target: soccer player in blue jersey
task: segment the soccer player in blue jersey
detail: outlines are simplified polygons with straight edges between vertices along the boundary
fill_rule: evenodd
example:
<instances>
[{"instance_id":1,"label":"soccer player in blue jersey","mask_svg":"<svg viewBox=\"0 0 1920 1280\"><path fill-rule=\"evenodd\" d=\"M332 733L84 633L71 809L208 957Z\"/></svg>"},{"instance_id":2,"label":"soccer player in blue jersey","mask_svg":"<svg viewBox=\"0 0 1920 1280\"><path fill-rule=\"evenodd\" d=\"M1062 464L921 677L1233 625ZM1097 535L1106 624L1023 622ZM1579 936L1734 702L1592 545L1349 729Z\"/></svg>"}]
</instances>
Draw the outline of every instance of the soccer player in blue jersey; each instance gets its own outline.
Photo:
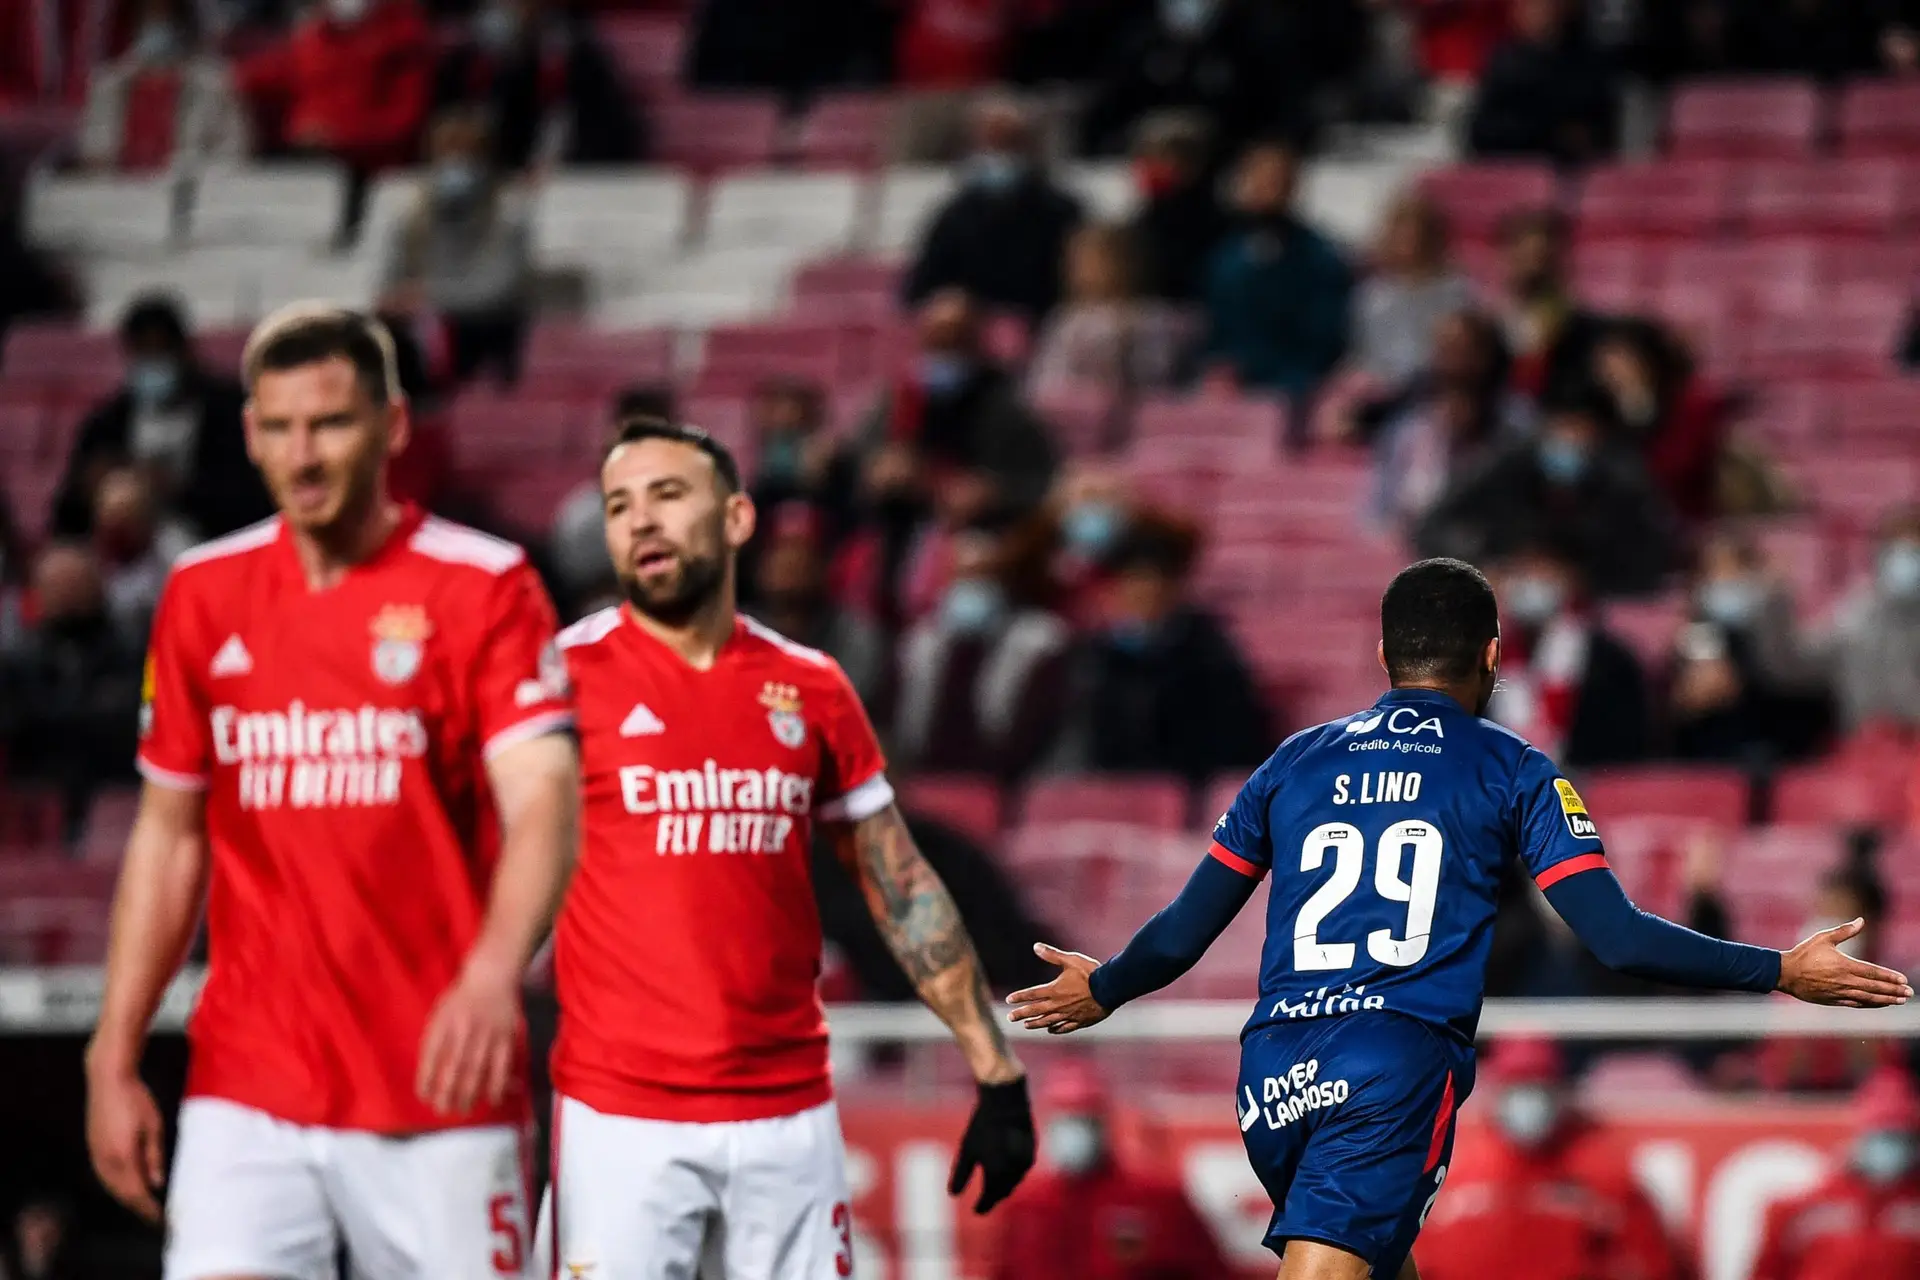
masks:
<instances>
[{"instance_id":1,"label":"soccer player in blue jersey","mask_svg":"<svg viewBox=\"0 0 1920 1280\"><path fill-rule=\"evenodd\" d=\"M1403 569L1382 597L1380 658L1392 686L1371 708L1291 736L1251 778L1217 825L1209 851L1179 895L1106 963L1041 945L1036 950L1063 971L1050 983L1011 995L1013 1021L1059 1035L1097 1023L1127 1001L1164 987L1189 969L1273 871L1258 1004L1243 1032L1237 1110L1248 1155L1276 1207L1264 1242L1281 1257L1280 1280L1418 1280L1410 1249L1446 1175L1457 1108L1473 1087L1475 1037L1502 867L1518 855L1554 908L1601 961L1621 971L1688 987L1788 993L1807 1002L1865 1008L1906 1003L1913 991L1902 974L1844 956L1836 947L1861 929L1861 920L1816 934L1785 953L1706 937L1636 909L1608 867L1599 831L1576 791L1544 754L1481 716L1493 691L1500 655L1496 601L1487 580L1466 562L1434 558Z\"/></svg>"}]
</instances>

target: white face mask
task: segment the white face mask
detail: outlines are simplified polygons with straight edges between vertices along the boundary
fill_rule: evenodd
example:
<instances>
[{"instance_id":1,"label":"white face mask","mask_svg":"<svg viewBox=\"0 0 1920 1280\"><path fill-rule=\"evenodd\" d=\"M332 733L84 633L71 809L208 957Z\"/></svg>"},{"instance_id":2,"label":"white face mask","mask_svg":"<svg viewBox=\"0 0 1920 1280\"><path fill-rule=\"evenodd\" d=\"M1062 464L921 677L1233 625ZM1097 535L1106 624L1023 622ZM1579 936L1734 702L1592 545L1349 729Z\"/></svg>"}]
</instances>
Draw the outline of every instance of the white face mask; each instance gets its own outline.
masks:
<instances>
[{"instance_id":1,"label":"white face mask","mask_svg":"<svg viewBox=\"0 0 1920 1280\"><path fill-rule=\"evenodd\" d=\"M1508 591L1508 610L1515 618L1527 624L1537 626L1545 623L1559 612L1564 602L1562 588L1558 582L1550 578L1530 576L1518 579L1511 584Z\"/></svg>"},{"instance_id":2,"label":"white face mask","mask_svg":"<svg viewBox=\"0 0 1920 1280\"><path fill-rule=\"evenodd\" d=\"M1043 1148L1050 1163L1062 1172L1071 1175L1084 1174L1096 1166L1104 1152L1104 1137L1100 1123L1086 1116L1059 1116L1048 1122L1043 1132Z\"/></svg>"},{"instance_id":3,"label":"white face mask","mask_svg":"<svg viewBox=\"0 0 1920 1280\"><path fill-rule=\"evenodd\" d=\"M1555 1090L1543 1085L1515 1085L1505 1090L1496 1102L1496 1121L1509 1139L1521 1147L1530 1148L1538 1147L1550 1138L1559 1125L1563 1106Z\"/></svg>"}]
</instances>

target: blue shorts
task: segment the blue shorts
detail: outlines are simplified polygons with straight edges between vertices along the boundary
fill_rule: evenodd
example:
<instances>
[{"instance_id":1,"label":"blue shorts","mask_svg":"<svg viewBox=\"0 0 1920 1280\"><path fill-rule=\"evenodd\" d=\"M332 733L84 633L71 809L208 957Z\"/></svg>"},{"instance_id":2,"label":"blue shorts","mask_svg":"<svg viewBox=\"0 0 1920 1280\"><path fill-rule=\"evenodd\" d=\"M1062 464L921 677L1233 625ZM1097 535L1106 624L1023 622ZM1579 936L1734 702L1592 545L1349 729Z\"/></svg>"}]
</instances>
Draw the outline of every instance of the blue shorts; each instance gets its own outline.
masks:
<instances>
[{"instance_id":1,"label":"blue shorts","mask_svg":"<svg viewBox=\"0 0 1920 1280\"><path fill-rule=\"evenodd\" d=\"M1364 1013L1267 1026L1243 1041L1237 1109L1247 1155L1276 1207L1263 1243L1280 1255L1289 1239L1320 1240L1368 1260L1378 1280L1393 1280L1405 1259L1443 1180L1452 1148L1457 1108L1473 1087L1473 1048L1422 1022L1392 1013Z\"/></svg>"}]
</instances>

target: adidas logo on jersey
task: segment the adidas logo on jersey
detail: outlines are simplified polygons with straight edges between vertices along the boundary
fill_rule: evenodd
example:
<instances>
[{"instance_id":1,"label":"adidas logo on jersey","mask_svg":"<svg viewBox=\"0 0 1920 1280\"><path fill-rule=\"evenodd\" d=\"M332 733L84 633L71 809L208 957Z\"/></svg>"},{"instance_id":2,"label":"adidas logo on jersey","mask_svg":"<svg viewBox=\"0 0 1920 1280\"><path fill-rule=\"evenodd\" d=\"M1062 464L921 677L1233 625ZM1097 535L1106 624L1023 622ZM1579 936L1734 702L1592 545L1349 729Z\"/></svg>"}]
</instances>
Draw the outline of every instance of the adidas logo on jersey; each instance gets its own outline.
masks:
<instances>
[{"instance_id":1,"label":"adidas logo on jersey","mask_svg":"<svg viewBox=\"0 0 1920 1280\"><path fill-rule=\"evenodd\" d=\"M232 633L217 651L210 664L210 675L215 678L233 677L251 673L252 663L250 653L239 636Z\"/></svg>"},{"instance_id":2,"label":"adidas logo on jersey","mask_svg":"<svg viewBox=\"0 0 1920 1280\"><path fill-rule=\"evenodd\" d=\"M665 726L661 719L644 704L636 703L619 727L619 735L625 738L655 735L665 732Z\"/></svg>"}]
</instances>

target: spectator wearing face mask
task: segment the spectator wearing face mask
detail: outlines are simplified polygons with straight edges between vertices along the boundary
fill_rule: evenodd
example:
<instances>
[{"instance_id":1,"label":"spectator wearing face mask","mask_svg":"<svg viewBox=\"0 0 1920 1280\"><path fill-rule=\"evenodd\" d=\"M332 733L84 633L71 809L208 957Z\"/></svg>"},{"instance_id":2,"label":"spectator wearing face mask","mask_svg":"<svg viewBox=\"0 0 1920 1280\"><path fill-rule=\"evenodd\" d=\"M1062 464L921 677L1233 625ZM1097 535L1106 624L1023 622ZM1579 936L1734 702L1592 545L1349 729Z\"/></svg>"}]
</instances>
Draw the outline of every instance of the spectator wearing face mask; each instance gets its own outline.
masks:
<instances>
[{"instance_id":1,"label":"spectator wearing face mask","mask_svg":"<svg viewBox=\"0 0 1920 1280\"><path fill-rule=\"evenodd\" d=\"M453 379L463 381L484 369L494 370L507 383L516 380L530 312L534 272L529 214L520 196L507 188L492 166L484 118L467 108L445 114L434 122L428 145L429 169L413 208L394 226L387 249L383 308L430 317L444 328Z\"/></svg>"},{"instance_id":2,"label":"spectator wearing face mask","mask_svg":"<svg viewBox=\"0 0 1920 1280\"><path fill-rule=\"evenodd\" d=\"M1612 154L1617 138L1620 89L1617 74L1587 38L1572 0L1517 0L1513 7L1514 34L1494 50L1484 71L1468 127L1467 150L1479 157L1536 157L1580 165Z\"/></svg>"},{"instance_id":3,"label":"spectator wearing face mask","mask_svg":"<svg viewBox=\"0 0 1920 1280\"><path fill-rule=\"evenodd\" d=\"M91 410L82 423L55 502L52 527L58 537L84 538L91 535L97 482L110 468L132 464L146 473L165 521L179 520L192 538L209 538L227 533L272 514L272 503L246 455L241 419L244 394L236 382L205 367L195 354L179 304L165 295L148 295L135 300L124 315L119 333L126 367L123 387Z\"/></svg>"},{"instance_id":4,"label":"spectator wearing face mask","mask_svg":"<svg viewBox=\"0 0 1920 1280\"><path fill-rule=\"evenodd\" d=\"M1086 225L1078 229L1067 243L1067 298L1045 323L1028 369L1028 386L1035 391L1091 386L1122 396L1171 386L1178 372L1189 327L1170 308L1140 299L1137 292L1135 254L1126 229L1113 225Z\"/></svg>"},{"instance_id":5,"label":"spectator wearing face mask","mask_svg":"<svg viewBox=\"0 0 1920 1280\"><path fill-rule=\"evenodd\" d=\"M1060 589L1059 610L1076 627L1097 626L1101 601L1099 597L1104 563L1135 523L1146 515L1133 497L1123 472L1112 465L1082 460L1068 465L1044 509L1052 551L1051 576Z\"/></svg>"},{"instance_id":6,"label":"spectator wearing face mask","mask_svg":"<svg viewBox=\"0 0 1920 1280\"><path fill-rule=\"evenodd\" d=\"M824 508L834 503L836 444L827 429L825 396L819 384L794 378L771 378L757 385L750 402L748 426L755 443L755 466L747 486L757 506L764 510L789 502L800 502ZM840 531L829 527L824 531L830 539Z\"/></svg>"},{"instance_id":7,"label":"spectator wearing face mask","mask_svg":"<svg viewBox=\"0 0 1920 1280\"><path fill-rule=\"evenodd\" d=\"M938 211L903 284L906 302L917 307L938 292L958 287L984 306L1011 309L1036 322L1052 310L1060 295L1065 241L1082 219L1081 203L1055 184L1042 167L1032 124L1025 109L1014 100L995 97L977 107L973 125L974 143L960 190Z\"/></svg>"},{"instance_id":8,"label":"spectator wearing face mask","mask_svg":"<svg viewBox=\"0 0 1920 1280\"><path fill-rule=\"evenodd\" d=\"M1132 172L1142 202L1128 229L1139 257L1142 294L1173 303L1195 302L1201 295L1207 261L1231 225L1219 198L1210 129L1202 112L1161 110L1145 117L1136 125Z\"/></svg>"},{"instance_id":9,"label":"spectator wearing face mask","mask_svg":"<svg viewBox=\"0 0 1920 1280\"><path fill-rule=\"evenodd\" d=\"M1748 538L1725 533L1710 537L1700 550L1692 585L1690 617L1676 638L1667 695L1667 715L1674 753L1683 758L1722 759L1762 766L1805 755L1823 736L1831 716L1820 680L1800 637L1791 596L1783 584L1769 574L1757 547Z\"/></svg>"},{"instance_id":10,"label":"spectator wearing face mask","mask_svg":"<svg viewBox=\"0 0 1920 1280\"><path fill-rule=\"evenodd\" d=\"M1445 318L1462 313L1472 302L1472 286L1449 262L1449 235L1444 214L1431 200L1416 191L1403 194L1389 210L1372 255L1372 271L1358 289L1353 314L1353 333L1348 356L1351 367L1379 393L1398 393L1434 363L1437 328Z\"/></svg>"},{"instance_id":11,"label":"spectator wearing face mask","mask_svg":"<svg viewBox=\"0 0 1920 1280\"><path fill-rule=\"evenodd\" d=\"M1066 726L1049 765L1065 771L1174 773L1197 783L1227 771L1255 766L1271 751L1274 740L1265 706L1243 657L1217 618L1189 598L1188 582L1200 543L1192 525L1143 514L1134 520L1105 558L1095 606L1096 627L1078 643L1074 654Z\"/></svg>"},{"instance_id":12,"label":"spectator wearing face mask","mask_svg":"<svg viewBox=\"0 0 1920 1280\"><path fill-rule=\"evenodd\" d=\"M1203 355L1212 376L1246 388L1284 392L1297 405L1306 405L1341 358L1347 344L1353 284L1351 269L1331 242L1293 212L1300 160L1292 145L1277 141L1255 143L1241 158L1235 177L1235 207L1241 226L1218 246L1208 266L1204 296L1210 330Z\"/></svg>"},{"instance_id":13,"label":"spectator wearing face mask","mask_svg":"<svg viewBox=\"0 0 1920 1280\"><path fill-rule=\"evenodd\" d=\"M545 0L486 0L474 15L466 37L443 56L437 69L434 100L443 109L459 105L481 108L492 123L490 153L494 169L517 174L538 162L573 165L633 163L644 155L644 124L622 81L621 74L588 20L568 8Z\"/></svg>"},{"instance_id":14,"label":"spectator wearing face mask","mask_svg":"<svg viewBox=\"0 0 1920 1280\"><path fill-rule=\"evenodd\" d=\"M250 151L249 126L235 93L227 62L200 45L196 10L190 0L144 0L133 38L125 53L92 71L77 146L82 163L94 169L144 172L172 165L190 168L211 161L238 161Z\"/></svg>"},{"instance_id":15,"label":"spectator wearing face mask","mask_svg":"<svg viewBox=\"0 0 1920 1280\"><path fill-rule=\"evenodd\" d=\"M1643 456L1650 476L1680 518L1693 523L1716 515L1718 477L1727 424L1727 400L1695 374L1691 358L1675 336L1650 320L1624 319L1605 324L1592 351L1592 371L1596 382L1611 400L1626 442Z\"/></svg>"},{"instance_id":16,"label":"spectator wearing face mask","mask_svg":"<svg viewBox=\"0 0 1920 1280\"><path fill-rule=\"evenodd\" d=\"M1547 402L1538 439L1514 442L1451 485L1420 524L1415 539L1424 556L1452 555L1473 562L1501 559L1532 543L1551 542L1570 554L1592 591L1601 598L1654 590L1676 558L1679 540L1672 514L1648 480L1639 459L1612 439L1609 402L1590 390Z\"/></svg>"},{"instance_id":17,"label":"spectator wearing face mask","mask_svg":"<svg viewBox=\"0 0 1920 1280\"><path fill-rule=\"evenodd\" d=\"M1488 708L1488 717L1516 732L1567 769L1645 759L1650 747L1649 696L1640 663L1629 648L1608 632L1596 612L1576 562L1550 543L1528 547L1502 565L1498 574L1502 623L1502 677Z\"/></svg>"},{"instance_id":18,"label":"spectator wearing face mask","mask_svg":"<svg viewBox=\"0 0 1920 1280\"><path fill-rule=\"evenodd\" d=\"M1492 1130L1482 1142L1461 1142L1447 1173L1445 1193L1436 1198L1414 1252L1422 1280L1591 1280L1595 1277L1632 1277L1636 1280L1680 1280L1689 1273L1682 1253L1625 1161L1572 1104L1565 1066L1557 1047L1545 1040L1515 1039L1501 1042L1488 1055L1480 1072L1491 1097Z\"/></svg>"},{"instance_id":19,"label":"spectator wearing face mask","mask_svg":"<svg viewBox=\"0 0 1920 1280\"><path fill-rule=\"evenodd\" d=\"M833 599L828 591L823 522L817 511L803 502L790 501L761 507L762 530L755 538L764 545L755 560L745 605L760 620L788 638L829 655L838 662L865 707L880 708L887 683L887 654L883 637L870 620Z\"/></svg>"},{"instance_id":20,"label":"spectator wearing face mask","mask_svg":"<svg viewBox=\"0 0 1920 1280\"><path fill-rule=\"evenodd\" d=\"M1177 1183L1132 1168L1114 1152L1114 1109L1106 1082L1091 1062L1066 1058L1047 1070L1039 1099L1042 1167L1027 1179L996 1216L1001 1226L988 1273L990 1280L1213 1280L1232 1273L1213 1231Z\"/></svg>"},{"instance_id":21,"label":"spectator wearing face mask","mask_svg":"<svg viewBox=\"0 0 1920 1280\"><path fill-rule=\"evenodd\" d=\"M1909 728L1920 725L1920 510L1910 509L1893 514L1883 525L1872 578L1855 591L1839 610L1831 643L1836 694L1843 725L1851 731L1878 721Z\"/></svg>"},{"instance_id":22,"label":"spectator wearing face mask","mask_svg":"<svg viewBox=\"0 0 1920 1280\"><path fill-rule=\"evenodd\" d=\"M1911 1079L1899 1068L1889 1067L1875 1073L1856 1093L1853 1109L1854 1138L1843 1162L1812 1190L1774 1204L1767 1212L1761 1247L1751 1280L1851 1280L1855 1277L1920 1275L1920 1235L1911 1226L1920 1216L1920 1102Z\"/></svg>"},{"instance_id":23,"label":"spectator wearing face mask","mask_svg":"<svg viewBox=\"0 0 1920 1280\"><path fill-rule=\"evenodd\" d=\"M1050 744L1058 724L1062 669L1071 638L1067 625L1051 608L1051 589L1042 548L1002 524L965 529L953 538L950 579L935 609L908 629L901 641L892 748L909 766L930 771L978 773L1010 778L1021 776Z\"/></svg>"}]
</instances>

